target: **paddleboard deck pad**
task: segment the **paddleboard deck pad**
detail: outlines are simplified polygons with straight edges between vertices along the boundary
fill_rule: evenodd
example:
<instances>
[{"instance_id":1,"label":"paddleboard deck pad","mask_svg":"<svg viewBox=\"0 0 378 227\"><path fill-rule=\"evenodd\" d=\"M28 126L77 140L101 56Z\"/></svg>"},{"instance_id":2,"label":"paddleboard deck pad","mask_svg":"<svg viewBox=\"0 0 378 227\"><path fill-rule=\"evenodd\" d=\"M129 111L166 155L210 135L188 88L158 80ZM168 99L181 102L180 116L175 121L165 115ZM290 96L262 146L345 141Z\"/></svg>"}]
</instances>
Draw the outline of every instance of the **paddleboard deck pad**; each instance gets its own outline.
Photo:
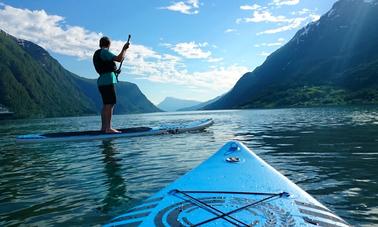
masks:
<instances>
[{"instance_id":1,"label":"paddleboard deck pad","mask_svg":"<svg viewBox=\"0 0 378 227\"><path fill-rule=\"evenodd\" d=\"M260 158L240 142L230 141L206 161L139 205L131 209L126 213L113 219L106 227L113 226L315 226L338 227L350 226L350 225Z\"/></svg>"},{"instance_id":2,"label":"paddleboard deck pad","mask_svg":"<svg viewBox=\"0 0 378 227\"><path fill-rule=\"evenodd\" d=\"M210 126L214 123L212 119L204 119L188 122L165 125L157 127L138 127L132 128L118 129L122 133L105 133L101 131L87 131L67 132L63 132L40 134L33 134L23 135L16 137L16 142L46 142L69 141L90 140L103 139L107 139L127 137L145 136L152 135L171 134L175 134L187 132L200 131L205 129Z\"/></svg>"}]
</instances>

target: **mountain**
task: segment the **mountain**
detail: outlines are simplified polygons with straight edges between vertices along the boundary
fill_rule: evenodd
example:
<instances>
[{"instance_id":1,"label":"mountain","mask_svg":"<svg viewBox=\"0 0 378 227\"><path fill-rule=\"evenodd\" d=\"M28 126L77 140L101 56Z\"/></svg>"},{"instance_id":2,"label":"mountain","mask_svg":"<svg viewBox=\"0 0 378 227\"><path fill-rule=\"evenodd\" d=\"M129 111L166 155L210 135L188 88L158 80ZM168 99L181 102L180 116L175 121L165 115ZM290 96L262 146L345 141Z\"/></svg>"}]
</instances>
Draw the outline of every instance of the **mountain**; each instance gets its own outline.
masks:
<instances>
[{"instance_id":1,"label":"mountain","mask_svg":"<svg viewBox=\"0 0 378 227\"><path fill-rule=\"evenodd\" d=\"M340 0L333 5L331 10L316 21L299 30L288 43L267 57L264 63L252 72L247 73L241 77L232 90L219 100L205 107L207 109L274 107L310 106L327 105L366 104L378 104L378 28L377 24L378 18L378 0Z\"/></svg>"},{"instance_id":2,"label":"mountain","mask_svg":"<svg viewBox=\"0 0 378 227\"><path fill-rule=\"evenodd\" d=\"M41 47L29 41L18 39L0 30L0 104L15 114L16 117L48 117L71 116L94 114L101 112L101 100L97 90L96 81L79 77L65 69ZM117 86L118 92L118 103L116 107L116 113L153 112L159 111L140 91L135 84L122 82Z\"/></svg>"},{"instance_id":3,"label":"mountain","mask_svg":"<svg viewBox=\"0 0 378 227\"><path fill-rule=\"evenodd\" d=\"M180 109L193 106L201 103L202 102L191 100L178 99L176 98L170 97L166 97L161 103L157 105L157 107L165 111L176 111Z\"/></svg>"},{"instance_id":4,"label":"mountain","mask_svg":"<svg viewBox=\"0 0 378 227\"><path fill-rule=\"evenodd\" d=\"M149 101L146 97L140 90L137 85L132 83L120 81L116 86L117 98L117 104L115 105L114 112L115 114L138 113L160 112L161 110L157 108L154 104ZM97 81L94 79L89 79L85 78L72 74L73 79L76 85L95 105L96 112L100 112L102 105L102 100L97 87Z\"/></svg>"},{"instance_id":5,"label":"mountain","mask_svg":"<svg viewBox=\"0 0 378 227\"><path fill-rule=\"evenodd\" d=\"M179 109L177 110L180 111L191 111L200 110L206 106L209 105L214 102L218 100L225 95L220 95L222 96L218 96L212 99L205 102L200 103L196 105L192 106Z\"/></svg>"}]
</instances>

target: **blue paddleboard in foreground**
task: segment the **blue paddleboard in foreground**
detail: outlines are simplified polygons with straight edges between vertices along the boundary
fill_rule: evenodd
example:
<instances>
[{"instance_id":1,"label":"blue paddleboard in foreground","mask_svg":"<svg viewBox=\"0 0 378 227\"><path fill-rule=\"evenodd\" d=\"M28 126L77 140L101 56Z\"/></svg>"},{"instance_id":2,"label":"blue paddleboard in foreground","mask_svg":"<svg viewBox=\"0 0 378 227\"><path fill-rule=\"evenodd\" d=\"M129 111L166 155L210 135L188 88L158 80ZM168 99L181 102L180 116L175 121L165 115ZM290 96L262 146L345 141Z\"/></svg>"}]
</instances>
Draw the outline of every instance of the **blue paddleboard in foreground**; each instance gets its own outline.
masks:
<instances>
[{"instance_id":1,"label":"blue paddleboard in foreground","mask_svg":"<svg viewBox=\"0 0 378 227\"><path fill-rule=\"evenodd\" d=\"M141 204L129 210L124 214L114 218L107 226L318 226L335 227L350 226L343 219L339 217L264 161L241 143L236 141L232 141L227 143L217 152L207 160L168 186L146 200Z\"/></svg>"},{"instance_id":2,"label":"blue paddleboard in foreground","mask_svg":"<svg viewBox=\"0 0 378 227\"><path fill-rule=\"evenodd\" d=\"M127 137L145 136L152 135L169 134L173 134L203 130L210 126L214 123L212 119L203 119L205 120L200 120L183 123L172 124L158 127L140 127L132 128L118 129L122 133L112 133L110 134L99 131L88 131L66 132L51 133L41 134L34 134L24 135L16 137L16 142L46 142L69 141L91 140L102 139L107 139Z\"/></svg>"}]
</instances>

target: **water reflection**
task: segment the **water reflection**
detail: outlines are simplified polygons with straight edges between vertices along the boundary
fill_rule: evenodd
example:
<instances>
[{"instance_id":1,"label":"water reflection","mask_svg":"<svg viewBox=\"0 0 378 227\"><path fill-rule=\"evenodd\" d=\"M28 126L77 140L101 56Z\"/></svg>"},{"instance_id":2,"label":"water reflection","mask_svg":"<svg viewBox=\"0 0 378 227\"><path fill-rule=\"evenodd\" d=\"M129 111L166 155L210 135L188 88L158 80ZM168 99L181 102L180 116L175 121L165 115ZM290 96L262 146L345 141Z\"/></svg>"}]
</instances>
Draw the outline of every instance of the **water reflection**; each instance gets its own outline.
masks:
<instances>
[{"instance_id":1,"label":"water reflection","mask_svg":"<svg viewBox=\"0 0 378 227\"><path fill-rule=\"evenodd\" d=\"M112 208L116 207L120 207L124 202L130 199L126 194L127 190L125 181L122 175L122 168L121 164L122 158L118 157L117 159L117 150L112 140L103 140L100 146L99 146L102 151L103 157L104 168L104 172L107 178L105 186L107 187L107 194L102 202L102 206L100 210L105 213L109 212Z\"/></svg>"},{"instance_id":2,"label":"water reflection","mask_svg":"<svg viewBox=\"0 0 378 227\"><path fill-rule=\"evenodd\" d=\"M236 133L234 137L244 142L270 164L292 180L321 202L338 213L342 217L354 224L365 224L369 222L376 222L378 215L376 207L378 192L376 178L377 144L376 139L377 129L366 123L365 119L372 119L373 113L367 118L362 114L358 125L354 116L348 124L333 124L331 128L326 124L310 125L296 129L288 126L286 130L282 129L258 129L250 127L244 128L242 132Z\"/></svg>"},{"instance_id":3,"label":"water reflection","mask_svg":"<svg viewBox=\"0 0 378 227\"><path fill-rule=\"evenodd\" d=\"M216 123L205 132L121 139L110 141L90 141L67 143L14 144L15 135L40 132L63 131L70 131L82 129L97 129L99 117L63 118L7 121L7 124L0 124L0 226L18 225L39 226L94 226L107 222L110 218L125 212L129 208L167 185L206 159L230 139L239 139L270 164L299 185L320 201L352 224L369 226L378 224L378 179L376 164L378 160L378 108L318 108L197 112L168 114L164 113L118 116L114 120L115 127L151 126L212 117Z\"/></svg>"}]
</instances>

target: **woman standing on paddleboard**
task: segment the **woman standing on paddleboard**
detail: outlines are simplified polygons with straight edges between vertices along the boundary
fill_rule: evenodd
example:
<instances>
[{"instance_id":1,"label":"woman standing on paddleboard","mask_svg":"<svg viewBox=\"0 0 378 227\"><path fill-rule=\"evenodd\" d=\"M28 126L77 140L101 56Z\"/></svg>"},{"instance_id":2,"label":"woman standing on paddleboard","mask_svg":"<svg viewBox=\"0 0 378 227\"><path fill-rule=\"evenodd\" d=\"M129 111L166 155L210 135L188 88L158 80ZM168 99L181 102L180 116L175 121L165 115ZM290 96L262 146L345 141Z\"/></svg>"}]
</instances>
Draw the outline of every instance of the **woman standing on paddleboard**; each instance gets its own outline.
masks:
<instances>
[{"instance_id":1,"label":"woman standing on paddleboard","mask_svg":"<svg viewBox=\"0 0 378 227\"><path fill-rule=\"evenodd\" d=\"M119 69L117 70L115 62L122 62L125 57L126 51L129 47L129 41L125 43L123 47L121 52L117 55L115 55L109 51L110 45L111 43L109 37L102 37L99 42L100 49L95 52L93 58L93 63L95 68L97 72L100 76L97 81L98 88L102 98L103 103L103 107L102 111L101 116L102 123L101 130L106 133L119 133L119 131L111 127L111 122L113 111L114 106L116 102L115 84L117 83L117 79L116 74L118 75L120 73Z\"/></svg>"}]
</instances>

